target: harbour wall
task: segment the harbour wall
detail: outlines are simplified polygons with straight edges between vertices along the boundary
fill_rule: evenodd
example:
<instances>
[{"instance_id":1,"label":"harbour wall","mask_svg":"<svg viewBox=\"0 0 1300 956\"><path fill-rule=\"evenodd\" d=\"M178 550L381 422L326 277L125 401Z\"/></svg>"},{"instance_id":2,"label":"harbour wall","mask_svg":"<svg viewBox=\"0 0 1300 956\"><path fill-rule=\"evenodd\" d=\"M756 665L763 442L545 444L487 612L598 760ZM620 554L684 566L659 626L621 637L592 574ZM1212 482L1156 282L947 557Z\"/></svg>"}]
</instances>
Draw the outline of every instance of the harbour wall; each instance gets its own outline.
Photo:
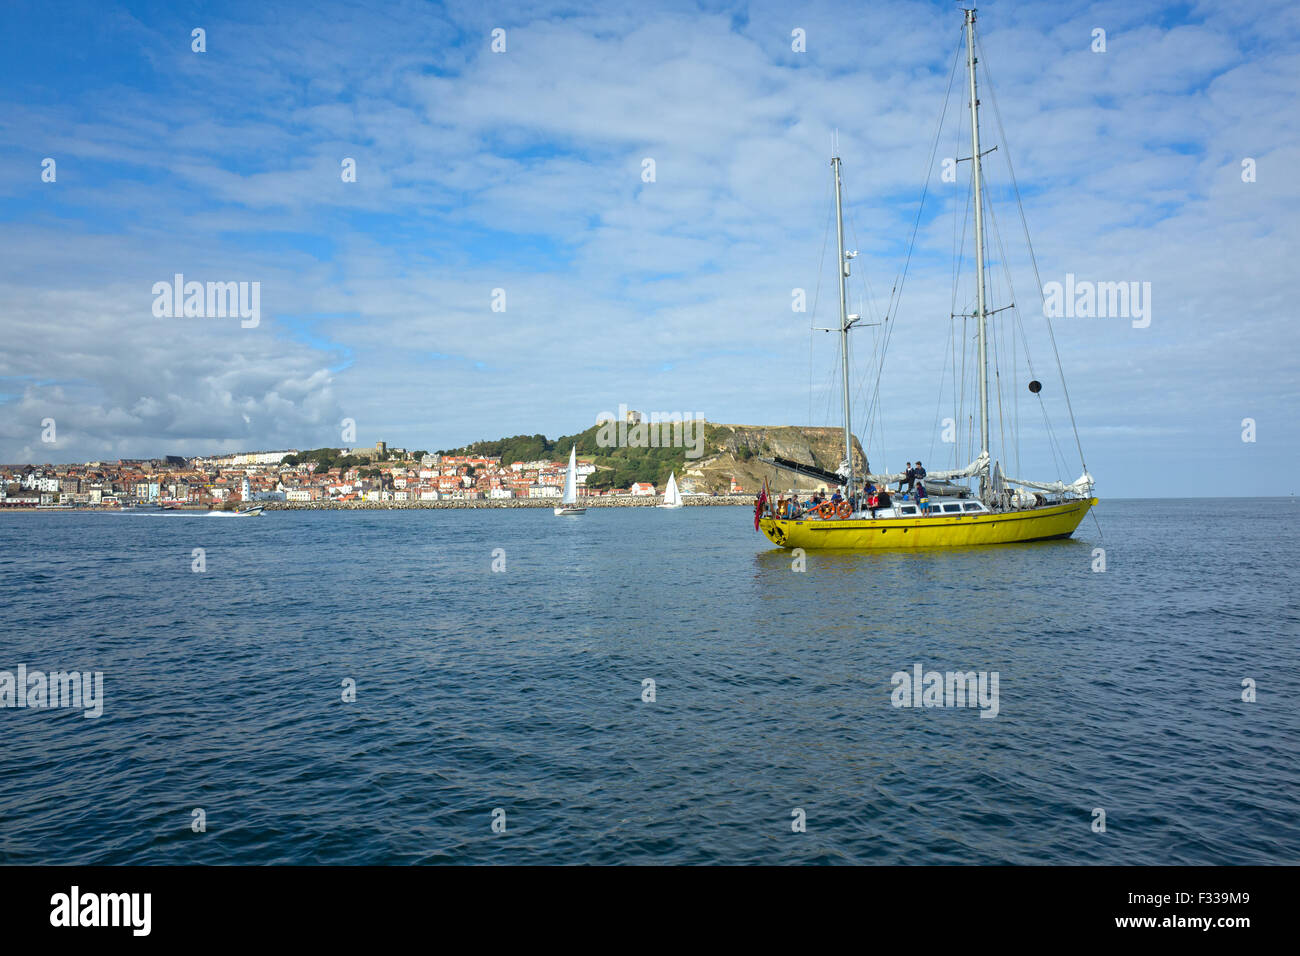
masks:
<instances>
[{"instance_id":1,"label":"harbour wall","mask_svg":"<svg viewBox=\"0 0 1300 956\"><path fill-rule=\"evenodd\" d=\"M345 502L320 501L316 502L286 502L274 501L261 503L265 510L391 510L414 509L553 508L560 506L560 499L452 500L399 502L377 502L373 501ZM620 497L579 498L576 506L588 508L651 507L662 503L662 496ZM683 507L753 505L754 495L745 495L687 496L683 498Z\"/></svg>"}]
</instances>

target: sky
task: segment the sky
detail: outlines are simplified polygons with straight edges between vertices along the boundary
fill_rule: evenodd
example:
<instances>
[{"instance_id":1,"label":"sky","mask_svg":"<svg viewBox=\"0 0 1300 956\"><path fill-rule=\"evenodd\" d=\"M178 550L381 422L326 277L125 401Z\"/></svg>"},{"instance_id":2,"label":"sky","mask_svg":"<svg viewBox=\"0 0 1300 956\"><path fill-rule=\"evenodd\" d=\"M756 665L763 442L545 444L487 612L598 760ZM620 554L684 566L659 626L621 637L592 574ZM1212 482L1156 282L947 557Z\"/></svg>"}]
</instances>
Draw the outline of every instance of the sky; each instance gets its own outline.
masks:
<instances>
[{"instance_id":1,"label":"sky","mask_svg":"<svg viewBox=\"0 0 1300 956\"><path fill-rule=\"evenodd\" d=\"M945 181L943 160L970 157L960 12L955 2L432 4L395 3L9 3L0 55L0 462L44 463L375 443L434 450L513 434L574 434L620 406L753 425L840 425L837 336L809 330L838 324L829 166L834 133L843 162L851 310L865 317L852 342L853 421L875 471L923 458L931 470L969 461L973 383L969 313L974 311L969 216L970 162ZM1136 282L1149 292L1147 317L1058 317L1052 325L1084 459L1102 497L1291 494L1300 438L1294 288L1300 233L1300 9L1288 2L1055 4L992 0L979 9L981 136L990 208L989 308L994 310L995 452L1017 478L1072 481L1082 468L1038 290L1042 282ZM260 318L155 316L156 282L258 282ZM1037 265L1030 259L1006 157L1010 156ZM793 311L794 289L806 290L807 312Z\"/></svg>"}]
</instances>

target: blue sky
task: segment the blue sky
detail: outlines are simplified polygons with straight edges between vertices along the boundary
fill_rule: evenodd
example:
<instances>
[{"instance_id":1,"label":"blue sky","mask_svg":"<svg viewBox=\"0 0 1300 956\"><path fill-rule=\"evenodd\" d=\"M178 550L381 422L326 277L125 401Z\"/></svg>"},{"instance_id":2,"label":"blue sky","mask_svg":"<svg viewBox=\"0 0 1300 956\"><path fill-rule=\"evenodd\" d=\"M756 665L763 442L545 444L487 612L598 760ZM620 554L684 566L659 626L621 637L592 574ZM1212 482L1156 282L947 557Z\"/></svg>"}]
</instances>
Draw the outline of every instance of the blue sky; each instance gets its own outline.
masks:
<instances>
[{"instance_id":1,"label":"blue sky","mask_svg":"<svg viewBox=\"0 0 1300 956\"><path fill-rule=\"evenodd\" d=\"M874 404L880 329L864 329L854 340L855 420L874 467L965 460L938 436L954 410L950 312L969 310L969 285L954 298L952 245L966 208L968 164L951 184L926 168L962 23L955 3L669 4L433 4L10 4L0 55L0 461L52 461L341 444L341 420L355 419L358 441L436 448L515 433L574 433L620 405L750 424L838 424L835 341L808 328L835 323L833 264L825 257L831 131L840 131L856 311L879 317L902 269L922 187L930 191ZM1043 279L1151 282L1151 326L1135 329L1126 318L1058 319L1055 330L1087 462L1102 495L1290 494L1300 435L1293 281L1300 226L1299 14L1293 4L997 3L980 7L981 38ZM981 87L988 179L1001 240L989 287L992 308L1015 300L1064 463L1055 461L1002 314L1003 426L1018 415L1022 477L1075 478L1079 467L1006 171L990 93ZM188 280L261 282L262 323L250 330L229 319L155 319L151 287L180 271ZM968 156L960 74L936 156ZM820 289L816 315L791 312L792 288ZM56 419L58 442L40 442L43 419ZM357 182L341 181L343 158L356 159ZM43 158L56 160L57 181L41 182ZM193 28L206 30L206 53L191 51ZM492 29L505 29L506 52L491 52ZM793 29L806 31L806 53L790 49ZM1255 159L1256 181L1242 182L1242 159ZM505 289L506 311L491 311L493 289ZM1256 421L1256 442L1241 441L1245 418ZM655 182L642 182L643 159L655 159ZM1094 29L1106 30L1106 52L1092 51Z\"/></svg>"}]
</instances>

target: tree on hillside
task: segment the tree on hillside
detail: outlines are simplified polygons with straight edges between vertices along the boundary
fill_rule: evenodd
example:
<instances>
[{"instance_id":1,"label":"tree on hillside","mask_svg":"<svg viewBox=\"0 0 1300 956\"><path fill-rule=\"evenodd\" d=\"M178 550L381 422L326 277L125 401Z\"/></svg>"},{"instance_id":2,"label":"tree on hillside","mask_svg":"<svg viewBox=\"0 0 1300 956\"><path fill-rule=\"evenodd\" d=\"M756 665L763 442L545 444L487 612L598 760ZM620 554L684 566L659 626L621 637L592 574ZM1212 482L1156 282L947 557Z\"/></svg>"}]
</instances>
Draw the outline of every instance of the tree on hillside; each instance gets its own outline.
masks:
<instances>
[{"instance_id":1,"label":"tree on hillside","mask_svg":"<svg viewBox=\"0 0 1300 956\"><path fill-rule=\"evenodd\" d=\"M686 448L672 445L665 447L618 446L612 447L599 444L602 426L593 425L578 434L562 436L552 441L541 435L522 435L490 441L484 440L462 448L438 453L449 455L479 455L499 458L505 466L516 461L550 460L566 462L571 447L576 447L578 456L595 463L599 470L587 479L588 486L602 490L615 487L626 487L635 482L651 482L659 489L665 484L671 472L683 473L686 465ZM661 433L663 438L671 441L678 436L671 425L666 425Z\"/></svg>"}]
</instances>

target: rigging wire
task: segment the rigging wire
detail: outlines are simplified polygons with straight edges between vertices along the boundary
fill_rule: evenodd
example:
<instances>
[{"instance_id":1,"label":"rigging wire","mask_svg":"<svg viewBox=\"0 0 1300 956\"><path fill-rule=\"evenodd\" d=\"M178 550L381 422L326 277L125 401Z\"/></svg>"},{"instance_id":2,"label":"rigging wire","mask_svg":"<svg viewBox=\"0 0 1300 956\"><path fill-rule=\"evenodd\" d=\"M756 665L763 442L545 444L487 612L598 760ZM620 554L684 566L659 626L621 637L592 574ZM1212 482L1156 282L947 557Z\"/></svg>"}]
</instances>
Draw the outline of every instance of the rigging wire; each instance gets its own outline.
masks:
<instances>
[{"instance_id":1,"label":"rigging wire","mask_svg":"<svg viewBox=\"0 0 1300 956\"><path fill-rule=\"evenodd\" d=\"M893 328L913 253L929 189L938 147L941 138L958 61L965 37L964 26L954 50L953 60L940 114L930 152L922 193L908 246L908 250L902 272L891 291L884 319L884 329L870 407L874 409L879 409L880 383L885 359L893 334Z\"/></svg>"},{"instance_id":2,"label":"rigging wire","mask_svg":"<svg viewBox=\"0 0 1300 956\"><path fill-rule=\"evenodd\" d=\"M988 210L991 227L1003 268L1002 273L1007 284L1010 308L1020 340L1024 346L1026 357L1026 364L1031 378L1037 378L1029 348L1028 337L1024 327L1022 314L1017 306L1013 279L1005 246L994 206L990 202ZM1050 442L1060 445L1050 421L1050 417L1040 392L1037 397ZM1058 461L1054 449L1053 454L1053 463L1057 470L1057 479L1063 481L1068 468L1065 464L1063 455ZM1020 473L1019 449L1019 435L1015 435L1016 447L1017 472ZM1017 398L1019 393L1015 391Z\"/></svg>"},{"instance_id":3,"label":"rigging wire","mask_svg":"<svg viewBox=\"0 0 1300 956\"><path fill-rule=\"evenodd\" d=\"M985 63L985 73L1001 141L1004 147L1004 154L1016 199L1020 218L1024 232L1040 296L1043 286L1029 232L1019 189L1017 184L1004 130L994 84L988 68L981 41L977 34L976 43L979 47L980 57ZM1065 401L1082 466L1086 474L1087 469L1077 425L1067 388L1051 320L1043 311L1057 366Z\"/></svg>"},{"instance_id":4,"label":"rigging wire","mask_svg":"<svg viewBox=\"0 0 1300 956\"><path fill-rule=\"evenodd\" d=\"M866 376L858 376L856 391L851 400L852 408L863 410L859 431L866 437L862 444L863 452L869 463L871 458L870 449L877 446L881 453L881 461L887 460L881 408L871 402L864 402L863 393L866 386ZM854 276L862 283L863 306L859 312L870 320L873 328L883 328L888 320L887 314L876 323L877 314L874 307L875 295L871 285L867 268L864 264ZM880 332L872 332L871 365L876 366L878 358L883 368L883 357L881 351L885 341ZM855 248L862 249L856 230L856 220L851 205L847 205L849 218L849 226ZM872 444L875 433L879 424L880 439L878 446ZM851 367L857 366L850 354Z\"/></svg>"},{"instance_id":5,"label":"rigging wire","mask_svg":"<svg viewBox=\"0 0 1300 956\"><path fill-rule=\"evenodd\" d=\"M808 398L808 425L812 424L814 349L815 338L813 326L817 313L825 258L831 220L831 212L828 205L826 224L824 231L823 244L818 266L816 272L817 280L815 288L812 313L809 318L809 375ZM828 182L823 202L826 206L831 186Z\"/></svg>"},{"instance_id":6,"label":"rigging wire","mask_svg":"<svg viewBox=\"0 0 1300 956\"><path fill-rule=\"evenodd\" d=\"M953 280L950 308L950 323L960 316L962 322L961 345L961 389L959 398L955 396L954 421L962 421L968 448L966 460L970 461L973 456L973 424L966 422L964 413L967 385L967 361L968 309L963 305L962 312L958 314L958 297L960 293L960 277L964 256L965 240L973 206L973 176L968 186L961 224L960 239L957 234L957 218L954 213Z\"/></svg>"}]
</instances>

